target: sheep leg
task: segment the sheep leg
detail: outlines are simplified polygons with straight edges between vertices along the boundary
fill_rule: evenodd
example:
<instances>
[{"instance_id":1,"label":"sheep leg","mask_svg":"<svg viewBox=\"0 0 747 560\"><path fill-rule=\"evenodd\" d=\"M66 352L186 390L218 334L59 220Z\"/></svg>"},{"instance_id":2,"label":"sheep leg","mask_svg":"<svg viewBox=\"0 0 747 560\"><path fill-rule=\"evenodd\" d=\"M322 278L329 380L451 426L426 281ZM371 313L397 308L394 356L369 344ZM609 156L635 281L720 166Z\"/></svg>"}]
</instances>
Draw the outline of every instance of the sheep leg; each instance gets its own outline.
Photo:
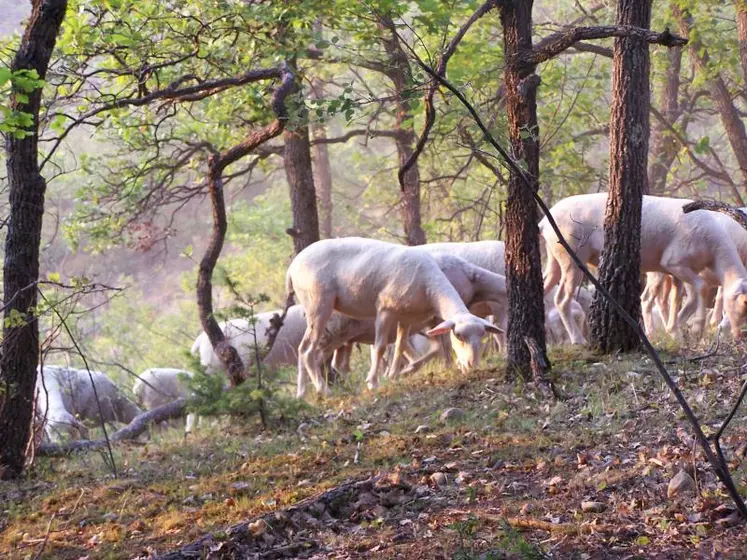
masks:
<instances>
[{"instance_id":1,"label":"sheep leg","mask_svg":"<svg viewBox=\"0 0 747 560\"><path fill-rule=\"evenodd\" d=\"M654 284L658 282L657 277L650 273L647 276L647 281L643 292L641 295L641 312L646 333L650 335L653 331L653 320L652 313L655 297L655 291Z\"/></svg>"},{"instance_id":2,"label":"sheep leg","mask_svg":"<svg viewBox=\"0 0 747 560\"><path fill-rule=\"evenodd\" d=\"M582 273L569 258L564 265L561 274L561 278L555 298L555 304L562 322L570 338L571 344L587 344L586 339L578 328L572 316L572 305L573 295L577 290L583 277Z\"/></svg>"},{"instance_id":3,"label":"sheep leg","mask_svg":"<svg viewBox=\"0 0 747 560\"><path fill-rule=\"evenodd\" d=\"M718 327L723 319L723 290L722 286L719 286L715 297L713 310L710 323L711 327Z\"/></svg>"},{"instance_id":4,"label":"sheep leg","mask_svg":"<svg viewBox=\"0 0 747 560\"><path fill-rule=\"evenodd\" d=\"M561 268L559 263L548 246L546 250L547 260L546 266L543 275L543 284L544 294L547 294L551 291L553 287L561 281L562 275Z\"/></svg>"},{"instance_id":5,"label":"sheep leg","mask_svg":"<svg viewBox=\"0 0 747 560\"><path fill-rule=\"evenodd\" d=\"M350 373L350 363L352 352L352 343L348 343L336 349L333 355L332 362L332 367L339 373Z\"/></svg>"},{"instance_id":6,"label":"sheep leg","mask_svg":"<svg viewBox=\"0 0 747 560\"><path fill-rule=\"evenodd\" d=\"M301 398L305 393L305 376L308 374L317 391L325 396L330 392L322 373L322 366L324 359L324 350L322 343L326 325L333 312L332 301L325 302L321 297L315 306L307 310L307 327L299 347L299 359L297 385L297 397Z\"/></svg>"},{"instance_id":7,"label":"sheep leg","mask_svg":"<svg viewBox=\"0 0 747 560\"><path fill-rule=\"evenodd\" d=\"M676 316L675 328L679 329L693 313L698 311L702 304L701 294L705 281L691 269L686 267L678 267L670 270L673 276L681 281L685 291L685 296L683 304Z\"/></svg>"},{"instance_id":8,"label":"sheep leg","mask_svg":"<svg viewBox=\"0 0 747 560\"><path fill-rule=\"evenodd\" d=\"M397 376L399 372L400 363L403 355L404 346L406 345L410 330L409 326L405 326L401 323L397 323L397 331L393 354L386 376L391 379Z\"/></svg>"},{"instance_id":9,"label":"sheep leg","mask_svg":"<svg viewBox=\"0 0 747 560\"><path fill-rule=\"evenodd\" d=\"M378 386L379 382L378 375L381 368L383 357L388 345L393 329L396 328L396 320L389 313L381 312L377 316L375 322L375 339L371 356L372 358L371 368L367 377L367 385L373 392Z\"/></svg>"}]
</instances>

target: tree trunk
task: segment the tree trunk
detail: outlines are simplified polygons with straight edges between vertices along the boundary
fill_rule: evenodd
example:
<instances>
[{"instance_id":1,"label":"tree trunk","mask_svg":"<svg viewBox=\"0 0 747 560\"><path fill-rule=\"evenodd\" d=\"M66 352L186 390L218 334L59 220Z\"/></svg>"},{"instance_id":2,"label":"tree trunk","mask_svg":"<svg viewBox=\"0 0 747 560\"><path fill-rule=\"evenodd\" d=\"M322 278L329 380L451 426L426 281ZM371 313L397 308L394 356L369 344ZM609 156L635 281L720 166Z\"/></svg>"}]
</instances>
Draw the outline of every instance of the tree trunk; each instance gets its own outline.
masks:
<instances>
[{"instance_id":1,"label":"tree trunk","mask_svg":"<svg viewBox=\"0 0 747 560\"><path fill-rule=\"evenodd\" d=\"M289 124L283 132L284 144L284 165L290 192L290 196L293 219L293 228L287 231L293 237L294 254L298 254L305 248L320 239L319 226L309 135L308 116L300 94L302 90L300 84L300 77L297 77L291 95L298 101L292 101L297 105L290 110L290 114L299 116L297 122ZM294 64L292 64L293 72L298 74Z\"/></svg>"},{"instance_id":2,"label":"tree trunk","mask_svg":"<svg viewBox=\"0 0 747 560\"><path fill-rule=\"evenodd\" d=\"M6 134L7 166L10 210L5 248L4 271L4 321L2 352L0 358L0 460L0 479L19 476L23 469L27 445L31 430L35 384L39 353L39 339L38 322L33 314L37 303L37 284L39 269L39 254L46 182L40 173L38 163L38 127L42 90L40 88L28 94L28 101L24 103L14 96L11 101L11 109L33 115L33 125L24 138ZM35 70L41 79L45 77L55 43L67 6L67 0L35 0L24 35L11 67L12 72L24 69Z\"/></svg>"},{"instance_id":3,"label":"tree trunk","mask_svg":"<svg viewBox=\"0 0 747 560\"><path fill-rule=\"evenodd\" d=\"M313 140L322 140L314 145L312 153L315 187L319 210L319 219L320 233L323 238L332 238L332 215L333 211L332 192L333 183L327 143L322 142L326 139L326 128L323 123L313 122L310 124ZM314 99L324 99L323 85L318 80L313 80L311 88Z\"/></svg>"},{"instance_id":4,"label":"tree trunk","mask_svg":"<svg viewBox=\"0 0 747 560\"><path fill-rule=\"evenodd\" d=\"M389 59L385 73L393 85L396 99L394 128L398 133L395 137L395 141L400 167L404 165L413 154L416 140L411 106L407 96L413 83L408 56L402 48L392 19L388 16L379 16L380 28L388 34L381 39ZM426 243L426 236L422 227L419 166L417 160L405 174L401 194L400 211L407 245L421 245Z\"/></svg>"},{"instance_id":5,"label":"tree trunk","mask_svg":"<svg viewBox=\"0 0 747 560\"><path fill-rule=\"evenodd\" d=\"M689 41L690 56L697 71L705 76L712 98L720 117L741 172L745 186L747 187L747 135L745 127L733 102L725 82L719 72L709 68L710 60L708 53L699 39ZM690 34L692 23L692 16L673 5L672 10L679 24L681 34L686 35ZM740 198L735 203L740 206L744 206L744 197L738 193L735 194Z\"/></svg>"},{"instance_id":6,"label":"tree trunk","mask_svg":"<svg viewBox=\"0 0 747 560\"><path fill-rule=\"evenodd\" d=\"M509 302L507 372L511 376L518 374L526 378L532 377L531 356L524 339L533 340L539 357L546 352L544 322L544 303L541 262L540 257L537 207L530 190L526 188L519 176L512 172L509 180L505 219L506 249L506 277ZM514 158L522 163L535 194L539 187L539 130L537 120L536 96L540 78L534 73L535 67L521 62L522 55L532 50L532 0L499 3L504 37L505 66L504 77L509 133Z\"/></svg>"},{"instance_id":7,"label":"tree trunk","mask_svg":"<svg viewBox=\"0 0 747 560\"><path fill-rule=\"evenodd\" d=\"M657 121L653 128L651 136L651 162L649 167L648 184L648 194L661 195L665 193L667 176L679 150L679 146L676 140L666 128L664 124ZM674 126L681 113L678 100L682 52L682 47L672 47L668 52L668 65L666 73L666 83L661 93L660 106L661 114L669 125Z\"/></svg>"},{"instance_id":8,"label":"tree trunk","mask_svg":"<svg viewBox=\"0 0 747 560\"><path fill-rule=\"evenodd\" d=\"M736 4L737 12L737 27L739 44L740 60L742 68L744 81L747 83L747 0L737 0ZM747 87L743 87L743 91L747 94Z\"/></svg>"},{"instance_id":9,"label":"tree trunk","mask_svg":"<svg viewBox=\"0 0 747 560\"><path fill-rule=\"evenodd\" d=\"M634 37L615 38L613 53L612 102L610 121L610 156L609 191L604 226L605 243L600 260L599 281L633 318L639 321L641 317L640 239L642 196L646 189L649 128L650 91L649 86L649 51L647 43ZM607 300L597 290L593 298L590 321L590 333L593 346L606 353L636 350L641 345L638 335ZM617 24L649 28L651 15L651 0L617 0Z\"/></svg>"}]
</instances>

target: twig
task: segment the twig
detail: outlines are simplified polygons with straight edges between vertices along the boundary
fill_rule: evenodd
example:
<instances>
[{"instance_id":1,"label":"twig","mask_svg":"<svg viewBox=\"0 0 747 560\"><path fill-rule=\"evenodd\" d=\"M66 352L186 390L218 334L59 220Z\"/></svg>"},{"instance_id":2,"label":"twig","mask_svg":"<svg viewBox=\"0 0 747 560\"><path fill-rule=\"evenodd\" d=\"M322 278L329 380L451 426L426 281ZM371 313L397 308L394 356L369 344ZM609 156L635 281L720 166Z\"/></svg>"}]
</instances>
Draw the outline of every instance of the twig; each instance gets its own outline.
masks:
<instances>
[{"instance_id":1,"label":"twig","mask_svg":"<svg viewBox=\"0 0 747 560\"><path fill-rule=\"evenodd\" d=\"M46 530L45 535L40 548L36 554L34 555L33 560L38 560L41 556L48 542L51 530L51 526L53 522L56 517L56 512L52 514L50 519Z\"/></svg>"},{"instance_id":2,"label":"twig","mask_svg":"<svg viewBox=\"0 0 747 560\"><path fill-rule=\"evenodd\" d=\"M731 476L728 466L721 456L717 459L693 411L665 367L661 359L641 327L591 273L566 240L544 201L533 189L525 172L496 140L487 128L473 106L459 90L416 56L416 61L423 70L436 79L453 94L466 108L488 141L503 158L509 168L531 192L535 201L539 205L562 246L584 275L602 296L610 302L620 315L636 333L660 374L680 405L693 428L707 459L739 510L743 518L747 519L747 508Z\"/></svg>"}]
</instances>

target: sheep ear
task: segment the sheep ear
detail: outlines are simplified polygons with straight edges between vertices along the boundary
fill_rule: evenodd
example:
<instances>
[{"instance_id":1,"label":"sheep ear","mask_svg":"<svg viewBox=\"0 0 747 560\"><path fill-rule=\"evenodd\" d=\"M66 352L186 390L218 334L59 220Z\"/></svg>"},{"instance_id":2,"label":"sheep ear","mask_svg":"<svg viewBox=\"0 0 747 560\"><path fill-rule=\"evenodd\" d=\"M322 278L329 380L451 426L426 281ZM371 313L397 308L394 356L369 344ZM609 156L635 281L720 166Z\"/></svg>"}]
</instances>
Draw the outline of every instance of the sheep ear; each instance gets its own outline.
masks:
<instances>
[{"instance_id":1,"label":"sheep ear","mask_svg":"<svg viewBox=\"0 0 747 560\"><path fill-rule=\"evenodd\" d=\"M445 320L434 328L429 330L424 333L427 336L431 338L447 333L453 329L454 325L454 320Z\"/></svg>"},{"instance_id":2,"label":"sheep ear","mask_svg":"<svg viewBox=\"0 0 747 560\"><path fill-rule=\"evenodd\" d=\"M500 334L505 333L505 331L494 324L484 319L483 323L487 331L496 334Z\"/></svg>"}]
</instances>

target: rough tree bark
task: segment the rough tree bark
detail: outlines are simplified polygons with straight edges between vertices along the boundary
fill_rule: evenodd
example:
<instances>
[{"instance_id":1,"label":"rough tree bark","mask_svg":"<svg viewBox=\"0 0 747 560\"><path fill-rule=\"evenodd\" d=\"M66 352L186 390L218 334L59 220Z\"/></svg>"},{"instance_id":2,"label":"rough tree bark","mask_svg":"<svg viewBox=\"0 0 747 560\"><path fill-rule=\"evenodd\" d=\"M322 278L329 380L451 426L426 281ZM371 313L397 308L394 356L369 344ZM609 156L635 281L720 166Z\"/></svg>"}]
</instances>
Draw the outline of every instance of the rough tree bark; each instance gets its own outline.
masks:
<instances>
[{"instance_id":1,"label":"rough tree bark","mask_svg":"<svg viewBox=\"0 0 747 560\"><path fill-rule=\"evenodd\" d=\"M714 103L719 114L742 175L744 185L747 189L747 135L744 124L741 119L724 80L720 73L710 68L710 58L707 50L699 39L689 42L689 48L691 59L696 70L705 76ZM692 25L692 16L686 11L682 11L678 6L673 6L672 11L679 24L680 32L684 35L689 35ZM738 206L744 206L744 198L740 193L736 193L735 201Z\"/></svg>"},{"instance_id":2,"label":"rough tree bark","mask_svg":"<svg viewBox=\"0 0 747 560\"><path fill-rule=\"evenodd\" d=\"M609 191L604 226L605 242L600 261L599 281L635 320L640 321L641 314L640 297L641 288L640 271L640 235L642 196L646 190L649 131L649 48L646 42L636 37L615 38L613 54L612 99L610 122L610 156ZM590 333L592 346L606 353L638 349L641 343L637 333L623 318L615 307L599 293L595 292L590 313ZM617 24L649 28L651 15L651 0L617 0Z\"/></svg>"},{"instance_id":3,"label":"rough tree bark","mask_svg":"<svg viewBox=\"0 0 747 560\"><path fill-rule=\"evenodd\" d=\"M747 0L737 0L736 4L737 14L737 27L739 44L740 58L745 84L743 91L747 96Z\"/></svg>"},{"instance_id":4,"label":"rough tree bark","mask_svg":"<svg viewBox=\"0 0 747 560\"><path fill-rule=\"evenodd\" d=\"M384 73L392 83L395 91L395 119L394 128L398 133L395 137L395 141L400 167L410 161L414 152L417 137L414 129L412 108L408 96L413 83L408 55L401 46L394 22L388 15L379 15L379 27L383 31L382 42L389 59ZM414 161L402 178L400 211L407 244L412 245L426 244L426 236L422 227L419 165Z\"/></svg>"},{"instance_id":5,"label":"rough tree bark","mask_svg":"<svg viewBox=\"0 0 747 560\"><path fill-rule=\"evenodd\" d=\"M312 148L312 158L314 177L314 181L318 203L320 233L323 238L332 238L332 216L333 212L332 191L333 183L327 142L326 128L323 123L311 122L311 131L314 142ZM315 99L324 99L323 85L319 80L313 79L311 87L311 92Z\"/></svg>"},{"instance_id":6,"label":"rough tree bark","mask_svg":"<svg viewBox=\"0 0 747 560\"><path fill-rule=\"evenodd\" d=\"M269 75L258 72L255 81L274 77L282 79L280 86L275 90L272 100L272 107L277 119L262 129L250 131L244 141L228 149L210 156L208 166L208 183L213 215L212 233L208 245L199 265L196 292L199 316L201 325L217 354L226 368L232 387L242 383L245 377L243 363L235 348L228 343L214 316L212 302L212 275L224 243L227 225L222 175L225 168L252 152L259 146L280 134L283 130L288 119L288 113L285 106L285 100L293 86L295 75L288 65L284 64Z\"/></svg>"},{"instance_id":7,"label":"rough tree bark","mask_svg":"<svg viewBox=\"0 0 747 560\"><path fill-rule=\"evenodd\" d=\"M38 322L32 313L37 303L37 283L39 268L39 254L46 182L39 170L38 157L38 137L39 113L42 92L40 88L28 94L28 102L23 102L14 96L11 100L11 109L33 115L33 124L27 136L21 138L8 133L6 143L10 206L5 247L4 274L4 322L2 351L0 357L0 458L0 478L11 478L20 475L24 467L26 449L31 430L35 382L39 355L39 339ZM21 43L12 63L11 70L34 70L44 79L67 6L67 0L35 0Z\"/></svg>"},{"instance_id":8,"label":"rough tree bark","mask_svg":"<svg viewBox=\"0 0 747 560\"><path fill-rule=\"evenodd\" d=\"M531 355L524 338L534 339L537 353L546 354L544 323L544 304L538 228L538 210L531 191L525 187L520 177L512 171L509 179L505 221L506 243L506 277L509 302L507 372L511 376L518 374L529 379L531 375ZM537 121L536 97L540 79L535 72L536 65L523 63L523 56L532 50L532 0L503 2L499 6L504 38L505 67L504 76L509 133L513 157L523 164L535 194L539 186L539 129Z\"/></svg>"},{"instance_id":9,"label":"rough tree bark","mask_svg":"<svg viewBox=\"0 0 747 560\"><path fill-rule=\"evenodd\" d=\"M319 220L313 174L307 110L303 101L303 92L299 77L293 84L290 103L292 107L291 113L296 118L283 132L284 146L284 167L290 191L290 196L293 219L293 227L287 230L293 240L295 255L319 239ZM293 72L297 75L295 60L290 65Z\"/></svg>"},{"instance_id":10,"label":"rough tree bark","mask_svg":"<svg viewBox=\"0 0 747 560\"><path fill-rule=\"evenodd\" d=\"M648 175L648 194L660 195L664 193L666 188L666 179L679 150L678 142L663 123L656 121L651 134L651 160ZM668 62L665 85L661 93L660 104L660 113L670 127L675 125L681 113L678 97L680 85L680 77L682 54L682 47L674 47L668 51Z\"/></svg>"}]
</instances>

